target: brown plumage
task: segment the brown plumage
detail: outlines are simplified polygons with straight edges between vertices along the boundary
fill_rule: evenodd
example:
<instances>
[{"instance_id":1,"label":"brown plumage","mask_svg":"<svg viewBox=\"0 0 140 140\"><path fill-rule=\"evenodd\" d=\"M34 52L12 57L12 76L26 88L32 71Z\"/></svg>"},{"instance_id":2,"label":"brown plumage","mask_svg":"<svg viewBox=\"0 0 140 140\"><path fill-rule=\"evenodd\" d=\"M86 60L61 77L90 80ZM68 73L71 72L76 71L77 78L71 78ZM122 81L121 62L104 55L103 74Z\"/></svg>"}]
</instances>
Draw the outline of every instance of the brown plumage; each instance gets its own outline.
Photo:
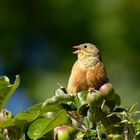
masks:
<instances>
[{"instance_id":1,"label":"brown plumage","mask_svg":"<svg viewBox=\"0 0 140 140\"><path fill-rule=\"evenodd\" d=\"M99 89L100 86L104 84L107 80L106 74L103 62L102 62L99 50L97 49L95 45L89 43L85 43L77 46L75 46L73 47L78 49L74 52L74 54L78 54L78 59L74 64L72 68L72 69L68 84L68 91L70 95L76 95L79 91L86 90L91 89L89 88Z\"/></svg>"}]
</instances>

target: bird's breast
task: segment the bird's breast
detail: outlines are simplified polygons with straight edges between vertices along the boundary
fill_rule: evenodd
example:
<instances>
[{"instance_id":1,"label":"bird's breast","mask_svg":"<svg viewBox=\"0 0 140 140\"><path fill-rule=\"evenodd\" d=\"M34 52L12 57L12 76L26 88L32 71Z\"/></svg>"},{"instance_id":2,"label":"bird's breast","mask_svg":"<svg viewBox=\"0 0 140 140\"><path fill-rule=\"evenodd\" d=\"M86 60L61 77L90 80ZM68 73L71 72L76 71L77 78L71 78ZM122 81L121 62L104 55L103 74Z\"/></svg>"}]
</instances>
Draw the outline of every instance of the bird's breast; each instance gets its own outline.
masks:
<instances>
[{"instance_id":1,"label":"bird's breast","mask_svg":"<svg viewBox=\"0 0 140 140\"><path fill-rule=\"evenodd\" d=\"M71 95L75 94L80 91L84 90L88 90L89 88L93 88L98 89L103 83L106 79L106 76L103 63L102 62L98 62L95 66L85 67L78 61L76 61L72 69L71 75L69 81L68 86L68 90L73 94Z\"/></svg>"}]
</instances>

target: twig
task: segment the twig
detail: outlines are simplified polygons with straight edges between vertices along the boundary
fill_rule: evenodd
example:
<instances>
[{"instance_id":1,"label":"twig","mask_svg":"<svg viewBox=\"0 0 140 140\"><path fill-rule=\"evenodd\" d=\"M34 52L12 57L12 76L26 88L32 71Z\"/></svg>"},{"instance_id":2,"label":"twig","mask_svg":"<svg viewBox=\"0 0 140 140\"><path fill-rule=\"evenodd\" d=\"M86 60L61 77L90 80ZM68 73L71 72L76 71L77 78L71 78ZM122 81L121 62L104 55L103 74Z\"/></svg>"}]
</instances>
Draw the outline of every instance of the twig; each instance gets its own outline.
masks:
<instances>
[{"instance_id":1,"label":"twig","mask_svg":"<svg viewBox=\"0 0 140 140\"><path fill-rule=\"evenodd\" d=\"M124 129L124 137L125 139L123 140L129 140L129 131L127 127Z\"/></svg>"},{"instance_id":2,"label":"twig","mask_svg":"<svg viewBox=\"0 0 140 140\"><path fill-rule=\"evenodd\" d=\"M103 100L103 102L101 106L101 108L102 110L105 104L106 100Z\"/></svg>"},{"instance_id":3,"label":"twig","mask_svg":"<svg viewBox=\"0 0 140 140\"><path fill-rule=\"evenodd\" d=\"M76 118L68 112L69 116L77 122L78 122L81 128L75 128L78 129L83 132L86 132L87 130L83 123L78 120L76 119L78 118ZM74 127L73 124L72 126Z\"/></svg>"}]
</instances>

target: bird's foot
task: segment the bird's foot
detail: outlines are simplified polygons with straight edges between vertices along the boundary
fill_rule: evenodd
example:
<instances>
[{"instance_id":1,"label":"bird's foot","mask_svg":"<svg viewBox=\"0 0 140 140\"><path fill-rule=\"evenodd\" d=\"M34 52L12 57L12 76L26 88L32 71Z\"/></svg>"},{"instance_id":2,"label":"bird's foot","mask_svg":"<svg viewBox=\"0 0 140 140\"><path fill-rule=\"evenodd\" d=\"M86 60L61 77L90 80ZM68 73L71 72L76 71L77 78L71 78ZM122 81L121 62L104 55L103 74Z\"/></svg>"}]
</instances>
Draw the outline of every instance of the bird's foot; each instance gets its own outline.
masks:
<instances>
[{"instance_id":1,"label":"bird's foot","mask_svg":"<svg viewBox=\"0 0 140 140\"><path fill-rule=\"evenodd\" d=\"M88 90L90 93L96 90L94 89L96 88L89 88Z\"/></svg>"}]
</instances>

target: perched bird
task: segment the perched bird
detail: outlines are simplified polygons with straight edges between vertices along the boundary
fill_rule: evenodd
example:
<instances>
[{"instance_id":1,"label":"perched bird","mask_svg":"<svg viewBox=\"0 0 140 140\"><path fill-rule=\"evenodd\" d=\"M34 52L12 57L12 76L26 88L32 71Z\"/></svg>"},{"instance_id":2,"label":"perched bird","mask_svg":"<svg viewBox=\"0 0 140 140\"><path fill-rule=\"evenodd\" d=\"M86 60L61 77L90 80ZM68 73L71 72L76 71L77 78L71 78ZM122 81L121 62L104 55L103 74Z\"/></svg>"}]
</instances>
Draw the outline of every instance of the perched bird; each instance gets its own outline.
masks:
<instances>
[{"instance_id":1,"label":"perched bird","mask_svg":"<svg viewBox=\"0 0 140 140\"><path fill-rule=\"evenodd\" d=\"M99 87L108 81L105 70L99 50L96 46L90 43L86 43L76 46L72 47L78 49L74 52L73 53L78 55L78 59L74 64L72 68L71 74L68 83L68 90L69 94L73 96L77 93L83 90L88 90L93 88L94 89L99 89Z\"/></svg>"}]
</instances>

